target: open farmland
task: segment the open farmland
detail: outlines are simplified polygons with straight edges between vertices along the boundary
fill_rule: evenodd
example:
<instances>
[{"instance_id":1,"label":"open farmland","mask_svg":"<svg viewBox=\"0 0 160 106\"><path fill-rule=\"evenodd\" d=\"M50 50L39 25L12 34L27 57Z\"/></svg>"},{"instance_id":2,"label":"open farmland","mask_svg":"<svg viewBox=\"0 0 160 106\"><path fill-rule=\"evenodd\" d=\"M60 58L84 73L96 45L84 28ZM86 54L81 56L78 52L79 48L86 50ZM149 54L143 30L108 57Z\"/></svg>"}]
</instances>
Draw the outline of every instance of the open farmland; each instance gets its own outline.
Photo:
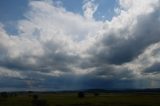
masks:
<instances>
[{"instance_id":1,"label":"open farmland","mask_svg":"<svg viewBox=\"0 0 160 106\"><path fill-rule=\"evenodd\" d=\"M6 97L6 95L1 95L0 100L0 106L159 106L160 104L160 93L100 93L97 95L96 95L93 93L86 93L85 92L84 97L80 97L79 98L78 93L73 92L75 93L14 93L8 93Z\"/></svg>"}]
</instances>

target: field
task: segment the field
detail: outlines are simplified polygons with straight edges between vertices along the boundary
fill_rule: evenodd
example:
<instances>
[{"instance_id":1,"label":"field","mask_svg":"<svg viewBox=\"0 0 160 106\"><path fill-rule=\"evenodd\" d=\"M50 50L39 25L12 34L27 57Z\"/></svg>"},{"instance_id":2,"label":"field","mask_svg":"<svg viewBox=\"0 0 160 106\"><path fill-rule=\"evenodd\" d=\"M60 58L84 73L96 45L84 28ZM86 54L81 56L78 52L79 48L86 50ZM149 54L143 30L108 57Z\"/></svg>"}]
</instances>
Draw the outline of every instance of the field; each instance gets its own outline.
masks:
<instances>
[{"instance_id":1,"label":"field","mask_svg":"<svg viewBox=\"0 0 160 106\"><path fill-rule=\"evenodd\" d=\"M160 106L160 93L101 93L97 94L91 93L86 93L81 97L78 96L78 93L74 93L76 92L72 93L14 93L10 94L9 92L6 96L6 94L2 94L0 97L0 106Z\"/></svg>"}]
</instances>

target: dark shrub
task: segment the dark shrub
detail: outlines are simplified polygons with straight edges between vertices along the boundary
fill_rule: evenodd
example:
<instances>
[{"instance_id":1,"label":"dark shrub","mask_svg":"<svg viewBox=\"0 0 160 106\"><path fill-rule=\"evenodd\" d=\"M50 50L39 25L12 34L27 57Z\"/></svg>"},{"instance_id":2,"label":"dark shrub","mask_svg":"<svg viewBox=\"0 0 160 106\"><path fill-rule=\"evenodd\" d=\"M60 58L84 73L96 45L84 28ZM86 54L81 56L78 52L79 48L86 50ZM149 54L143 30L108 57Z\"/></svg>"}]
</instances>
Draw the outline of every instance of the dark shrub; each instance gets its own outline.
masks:
<instances>
[{"instance_id":1,"label":"dark shrub","mask_svg":"<svg viewBox=\"0 0 160 106\"><path fill-rule=\"evenodd\" d=\"M43 100L39 99L38 95L33 95L32 106L48 106L48 105L46 101L47 100Z\"/></svg>"},{"instance_id":2,"label":"dark shrub","mask_svg":"<svg viewBox=\"0 0 160 106\"><path fill-rule=\"evenodd\" d=\"M29 94L32 94L34 92L32 91L28 91Z\"/></svg>"},{"instance_id":3,"label":"dark shrub","mask_svg":"<svg viewBox=\"0 0 160 106\"><path fill-rule=\"evenodd\" d=\"M99 96L99 93L95 92L94 95L95 96Z\"/></svg>"},{"instance_id":4,"label":"dark shrub","mask_svg":"<svg viewBox=\"0 0 160 106\"><path fill-rule=\"evenodd\" d=\"M48 106L47 102L45 101L47 100L33 100L32 102L32 106Z\"/></svg>"},{"instance_id":5,"label":"dark shrub","mask_svg":"<svg viewBox=\"0 0 160 106\"><path fill-rule=\"evenodd\" d=\"M85 93L83 92L79 92L78 95L79 98L84 98L85 97Z\"/></svg>"},{"instance_id":6,"label":"dark shrub","mask_svg":"<svg viewBox=\"0 0 160 106\"><path fill-rule=\"evenodd\" d=\"M6 92L2 92L1 94L0 92L1 97L6 98L8 97L8 93Z\"/></svg>"},{"instance_id":7,"label":"dark shrub","mask_svg":"<svg viewBox=\"0 0 160 106\"><path fill-rule=\"evenodd\" d=\"M33 95L33 100L38 100L38 95Z\"/></svg>"}]
</instances>

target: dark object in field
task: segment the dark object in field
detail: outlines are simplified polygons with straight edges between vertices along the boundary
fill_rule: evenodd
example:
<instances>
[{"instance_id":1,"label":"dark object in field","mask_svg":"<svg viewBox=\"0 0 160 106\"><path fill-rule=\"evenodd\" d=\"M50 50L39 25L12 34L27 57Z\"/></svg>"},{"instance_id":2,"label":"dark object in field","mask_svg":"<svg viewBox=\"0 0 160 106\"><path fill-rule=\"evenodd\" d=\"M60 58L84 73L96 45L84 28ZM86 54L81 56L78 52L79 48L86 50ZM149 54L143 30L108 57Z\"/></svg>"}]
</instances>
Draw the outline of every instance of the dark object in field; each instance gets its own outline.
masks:
<instances>
[{"instance_id":1,"label":"dark object in field","mask_svg":"<svg viewBox=\"0 0 160 106\"><path fill-rule=\"evenodd\" d=\"M32 106L48 106L46 100L33 100L32 102Z\"/></svg>"},{"instance_id":2,"label":"dark object in field","mask_svg":"<svg viewBox=\"0 0 160 106\"><path fill-rule=\"evenodd\" d=\"M95 92L94 95L95 96L99 96L99 93Z\"/></svg>"},{"instance_id":3,"label":"dark object in field","mask_svg":"<svg viewBox=\"0 0 160 106\"><path fill-rule=\"evenodd\" d=\"M6 98L8 97L8 93L6 92L2 92L0 93L1 97Z\"/></svg>"},{"instance_id":4,"label":"dark object in field","mask_svg":"<svg viewBox=\"0 0 160 106\"><path fill-rule=\"evenodd\" d=\"M79 92L78 95L79 98L84 98L85 97L85 93L83 92Z\"/></svg>"},{"instance_id":5,"label":"dark object in field","mask_svg":"<svg viewBox=\"0 0 160 106\"><path fill-rule=\"evenodd\" d=\"M39 99L38 95L33 95L32 106L48 106L47 102L46 101L46 100Z\"/></svg>"},{"instance_id":6,"label":"dark object in field","mask_svg":"<svg viewBox=\"0 0 160 106\"><path fill-rule=\"evenodd\" d=\"M33 100L38 100L38 95L33 95Z\"/></svg>"}]
</instances>

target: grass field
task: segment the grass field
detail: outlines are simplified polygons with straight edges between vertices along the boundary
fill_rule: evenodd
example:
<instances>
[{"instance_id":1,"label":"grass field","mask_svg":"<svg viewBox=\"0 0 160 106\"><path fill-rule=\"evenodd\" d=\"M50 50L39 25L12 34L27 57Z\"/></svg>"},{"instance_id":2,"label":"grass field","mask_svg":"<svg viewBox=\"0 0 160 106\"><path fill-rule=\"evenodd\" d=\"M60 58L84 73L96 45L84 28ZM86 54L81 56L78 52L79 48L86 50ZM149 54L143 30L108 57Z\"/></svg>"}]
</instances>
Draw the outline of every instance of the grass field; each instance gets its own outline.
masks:
<instances>
[{"instance_id":1,"label":"grass field","mask_svg":"<svg viewBox=\"0 0 160 106\"><path fill-rule=\"evenodd\" d=\"M85 96L86 97L80 98L77 96L77 93L47 93L29 94L26 93L24 94L10 95L9 93L7 97L0 97L0 106L160 106L160 93L101 93L97 96L91 93L86 93ZM37 100L41 101L40 102L40 104L35 104L33 103L34 97L33 95L38 95ZM45 101L45 105L44 103Z\"/></svg>"}]
</instances>

